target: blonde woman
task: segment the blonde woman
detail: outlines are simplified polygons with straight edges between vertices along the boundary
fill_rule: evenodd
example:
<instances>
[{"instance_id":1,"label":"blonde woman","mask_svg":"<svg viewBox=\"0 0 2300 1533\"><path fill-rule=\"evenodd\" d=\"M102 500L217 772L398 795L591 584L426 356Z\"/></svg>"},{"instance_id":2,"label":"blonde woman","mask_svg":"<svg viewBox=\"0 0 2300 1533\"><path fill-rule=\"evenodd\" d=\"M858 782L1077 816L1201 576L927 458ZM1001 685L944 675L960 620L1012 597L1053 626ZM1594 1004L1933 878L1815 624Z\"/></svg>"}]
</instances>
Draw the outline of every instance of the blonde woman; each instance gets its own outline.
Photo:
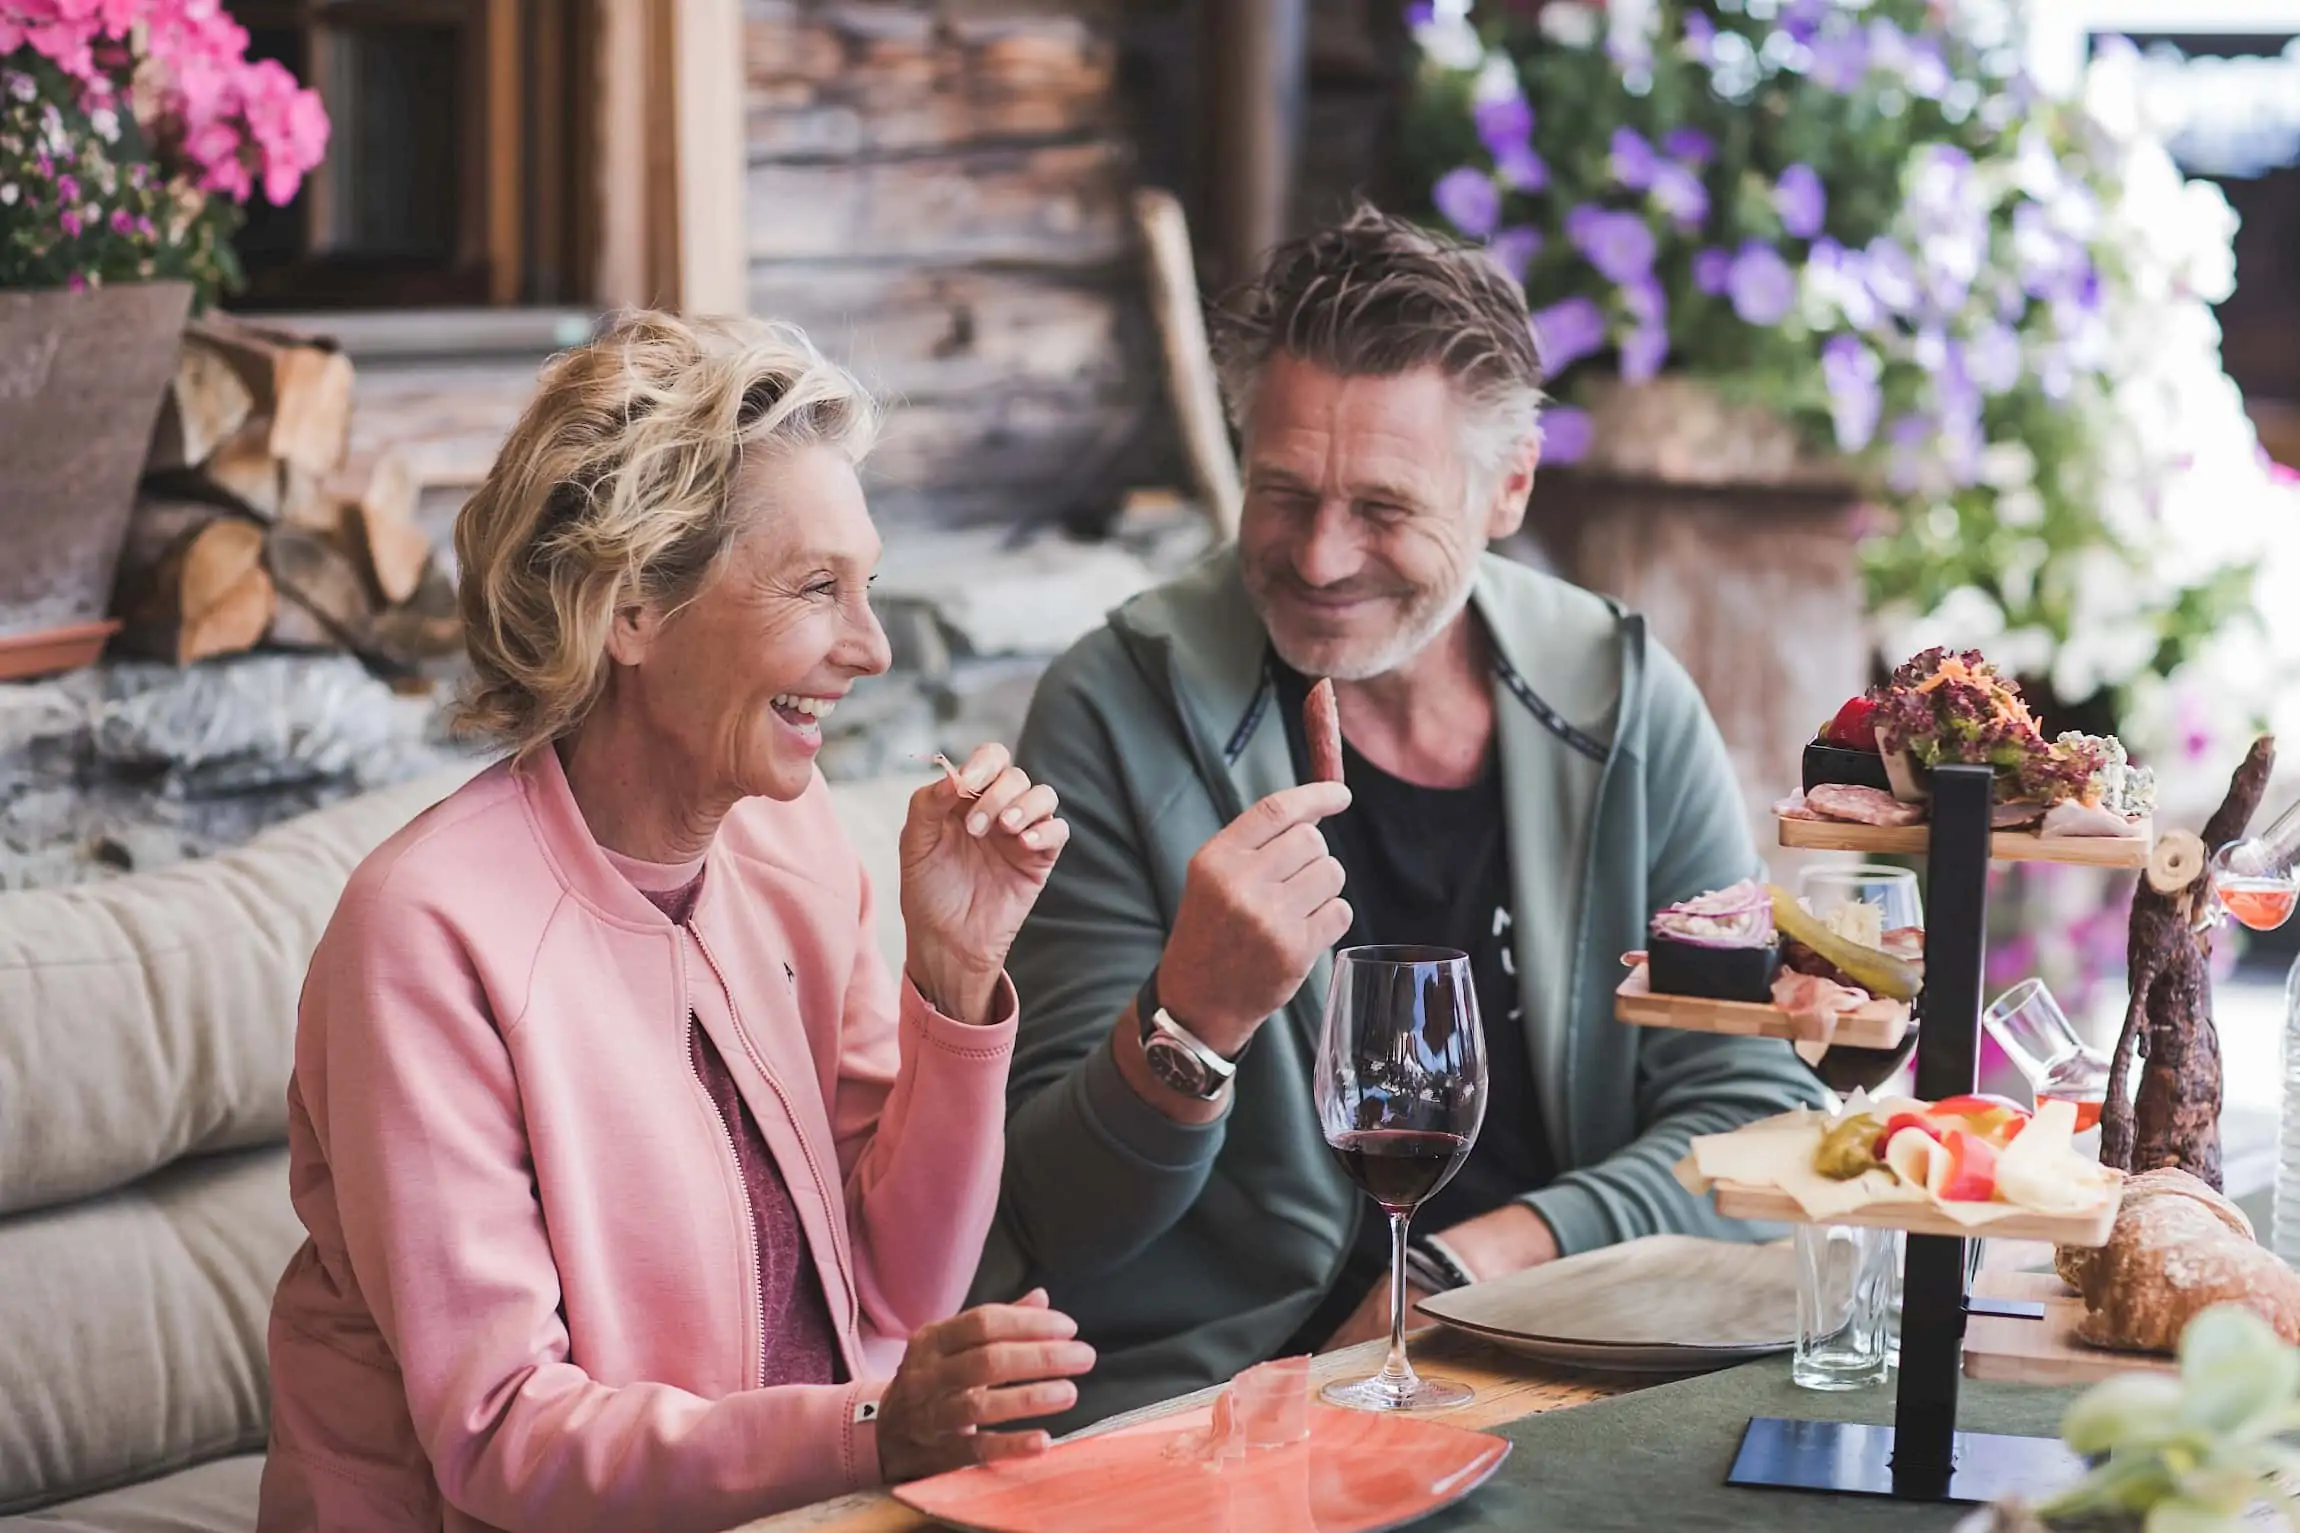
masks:
<instances>
[{"instance_id":1,"label":"blonde woman","mask_svg":"<svg viewBox=\"0 0 2300 1533\"><path fill-rule=\"evenodd\" d=\"M992 745L912 800L900 850L907 961L899 984L876 958L869 890L815 768L822 715L889 656L866 593L879 548L855 475L876 419L865 393L789 328L638 314L555 362L456 531L474 682L466 714L508 747L507 758L384 844L355 874L314 957L301 1006L291 1098L294 1201L309 1236L278 1286L270 1332L274 1417L260 1522L263 1529L713 1529L858 1487L1044 1447L1043 1432L986 1430L1069 1408L1093 1354L1039 1294L957 1315L998 1194L1003 1097L1017 1009L1003 957L1069 833L1053 801Z\"/></svg>"}]
</instances>

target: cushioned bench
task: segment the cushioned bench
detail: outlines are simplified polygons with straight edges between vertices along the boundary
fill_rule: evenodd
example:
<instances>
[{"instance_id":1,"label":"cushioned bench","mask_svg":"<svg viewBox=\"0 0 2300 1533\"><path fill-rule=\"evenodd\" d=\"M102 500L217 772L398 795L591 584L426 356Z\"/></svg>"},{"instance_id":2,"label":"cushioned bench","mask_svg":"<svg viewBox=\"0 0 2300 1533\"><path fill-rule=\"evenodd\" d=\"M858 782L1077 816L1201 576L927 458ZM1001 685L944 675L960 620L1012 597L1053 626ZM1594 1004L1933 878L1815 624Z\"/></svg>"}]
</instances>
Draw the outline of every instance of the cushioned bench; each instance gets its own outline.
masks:
<instances>
[{"instance_id":1,"label":"cushioned bench","mask_svg":"<svg viewBox=\"0 0 2300 1533\"><path fill-rule=\"evenodd\" d=\"M267 1424L265 1332L272 1286L303 1235L286 1196L285 1106L296 1002L307 960L351 870L367 852L469 774L458 770L349 801L271 829L244 847L213 859L75 889L0 894L0 1403L0 1533L243 1533L252 1527ZM833 796L879 890L881 949L900 964L896 839L912 781L843 786Z\"/></svg>"}]
</instances>

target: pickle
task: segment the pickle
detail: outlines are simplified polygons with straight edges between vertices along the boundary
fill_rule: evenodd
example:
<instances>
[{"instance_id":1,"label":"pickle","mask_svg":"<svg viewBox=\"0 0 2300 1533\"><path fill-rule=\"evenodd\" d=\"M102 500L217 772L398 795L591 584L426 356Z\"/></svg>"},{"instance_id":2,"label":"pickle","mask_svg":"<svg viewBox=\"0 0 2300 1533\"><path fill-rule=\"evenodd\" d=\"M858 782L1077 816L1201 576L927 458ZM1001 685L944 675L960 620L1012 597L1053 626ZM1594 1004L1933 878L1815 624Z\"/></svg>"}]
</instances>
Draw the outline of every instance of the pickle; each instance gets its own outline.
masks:
<instances>
[{"instance_id":1,"label":"pickle","mask_svg":"<svg viewBox=\"0 0 2300 1533\"><path fill-rule=\"evenodd\" d=\"M1885 1126L1882 1120L1870 1114L1858 1114L1845 1119L1827 1130L1815 1153L1814 1169L1819 1175L1838 1180L1852 1180L1881 1165L1876 1153L1876 1146Z\"/></svg>"},{"instance_id":2,"label":"pickle","mask_svg":"<svg viewBox=\"0 0 2300 1533\"><path fill-rule=\"evenodd\" d=\"M1922 987L1921 973L1915 966L1884 951L1854 943L1830 930L1825 923L1805 910L1792 895L1777 886L1769 886L1777 929L1785 936L1808 947L1858 985L1877 996L1912 1002Z\"/></svg>"}]
</instances>

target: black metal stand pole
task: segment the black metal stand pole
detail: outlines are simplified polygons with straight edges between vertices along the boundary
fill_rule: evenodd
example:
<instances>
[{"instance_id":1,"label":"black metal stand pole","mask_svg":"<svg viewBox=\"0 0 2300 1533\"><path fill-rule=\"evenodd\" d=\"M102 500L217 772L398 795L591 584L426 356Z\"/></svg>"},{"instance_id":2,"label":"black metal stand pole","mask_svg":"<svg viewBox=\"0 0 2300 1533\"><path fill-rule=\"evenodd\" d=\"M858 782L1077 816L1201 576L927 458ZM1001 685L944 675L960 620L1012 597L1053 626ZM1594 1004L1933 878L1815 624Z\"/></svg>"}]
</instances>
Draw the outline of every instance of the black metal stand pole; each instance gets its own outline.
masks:
<instances>
[{"instance_id":1,"label":"black metal stand pole","mask_svg":"<svg viewBox=\"0 0 2300 1533\"><path fill-rule=\"evenodd\" d=\"M1943 766L1934 770L1927 874L1925 980L1921 995L1916 1092L1921 1099L1932 1101L1974 1091L1977 1079L1977 1036L1984 978L1986 886L1991 846L1993 772L1987 767ZM1955 1431L1965 1320L1967 1242L1961 1238L1913 1234L1907 1237L1893 1471L1895 1495L1930 1500L1946 1497L1955 1464Z\"/></svg>"},{"instance_id":2,"label":"black metal stand pole","mask_svg":"<svg viewBox=\"0 0 2300 1533\"><path fill-rule=\"evenodd\" d=\"M1910 1234L1904 1269L1900 1364L1894 1427L1759 1417L1750 1421L1727 1482L1746 1486L1877 1495L1912 1501L1984 1501L2008 1494L2042 1495L2072 1480L2084 1467L2058 1441L1956 1431L1967 1300L1967 1242L1963 1238ZM1993 772L1986 767L1946 766L1933 770L1926 896L1926 970L1918 1007L1917 1096L1929 1101L1971 1092L1976 1085L1978 1032L1984 973L1986 885L1992 846Z\"/></svg>"}]
</instances>

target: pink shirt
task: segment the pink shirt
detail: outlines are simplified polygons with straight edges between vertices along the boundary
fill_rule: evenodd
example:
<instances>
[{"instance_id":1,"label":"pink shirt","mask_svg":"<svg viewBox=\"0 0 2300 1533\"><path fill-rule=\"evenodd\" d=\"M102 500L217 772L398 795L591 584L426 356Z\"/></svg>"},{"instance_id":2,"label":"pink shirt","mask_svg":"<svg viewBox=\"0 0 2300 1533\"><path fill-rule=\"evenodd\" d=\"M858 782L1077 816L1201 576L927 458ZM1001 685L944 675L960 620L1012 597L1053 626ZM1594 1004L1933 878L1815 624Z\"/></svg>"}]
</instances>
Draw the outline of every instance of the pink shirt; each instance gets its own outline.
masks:
<instances>
[{"instance_id":1,"label":"pink shirt","mask_svg":"<svg viewBox=\"0 0 2300 1533\"><path fill-rule=\"evenodd\" d=\"M1009 986L989 1027L941 1016L877 958L870 891L819 778L798 801L745 800L719 828L688 923L673 923L613 867L589 834L551 750L494 767L391 838L356 870L314 955L300 1008L290 1100L291 1196L309 1236L278 1285L270 1326L272 1429L259 1529L714 1530L877 1482L876 1403L912 1332L962 1304L997 1197L1014 1006ZM783 1179L849 1383L769 1385L771 1338L747 1183L689 1041L698 1030L712 1043Z\"/></svg>"}]
</instances>

